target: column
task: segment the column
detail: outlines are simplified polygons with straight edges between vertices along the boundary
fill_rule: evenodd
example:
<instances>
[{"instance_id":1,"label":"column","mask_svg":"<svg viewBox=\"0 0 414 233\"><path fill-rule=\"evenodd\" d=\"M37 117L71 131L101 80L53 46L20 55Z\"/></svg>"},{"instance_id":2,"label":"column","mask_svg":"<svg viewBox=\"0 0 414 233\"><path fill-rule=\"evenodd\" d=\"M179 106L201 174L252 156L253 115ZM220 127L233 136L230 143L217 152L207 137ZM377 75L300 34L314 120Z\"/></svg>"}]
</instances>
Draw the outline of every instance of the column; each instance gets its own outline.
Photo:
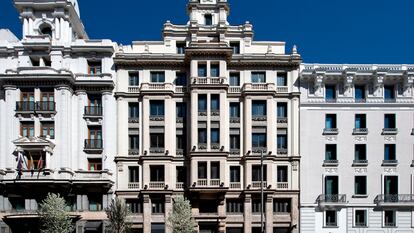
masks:
<instances>
[{"instance_id":1,"label":"column","mask_svg":"<svg viewBox=\"0 0 414 233\"><path fill-rule=\"evenodd\" d=\"M191 134L190 147L191 151L194 146L197 148L198 148L198 93L194 91L192 91L191 94L191 108L190 106L191 112L190 117L191 121L190 126Z\"/></svg>"},{"instance_id":2,"label":"column","mask_svg":"<svg viewBox=\"0 0 414 233\"><path fill-rule=\"evenodd\" d=\"M227 98L227 95L225 91L220 92L220 146L224 146L224 151L228 151L230 150L229 145L229 110Z\"/></svg>"},{"instance_id":3,"label":"column","mask_svg":"<svg viewBox=\"0 0 414 233\"><path fill-rule=\"evenodd\" d=\"M16 158L13 154L15 149L15 145L11 142L19 138L20 132L19 128L20 124L19 120L14 116L15 112L16 102L18 99L19 92L17 90L15 86L4 86L5 94L5 99L4 118L3 122L5 123L7 127L1 128L4 130L3 139L4 150L0 148L4 153L0 157L0 161L4 162L6 168L15 169L17 164L16 162Z\"/></svg>"},{"instance_id":4,"label":"column","mask_svg":"<svg viewBox=\"0 0 414 233\"><path fill-rule=\"evenodd\" d=\"M104 157L103 168L104 170L108 170L115 173L115 166L114 161L117 150L116 151L117 142L116 131L117 133L116 124L117 119L116 114L116 102L112 92L110 91L104 91L102 94L103 119L102 131L103 135L103 159Z\"/></svg>"},{"instance_id":5,"label":"column","mask_svg":"<svg viewBox=\"0 0 414 233\"><path fill-rule=\"evenodd\" d=\"M61 86L56 89L55 93L56 107L57 113L55 119L55 124L56 132L55 139L56 143L55 152L56 157L49 164L50 168L70 167L71 163L71 153L72 139L71 135L72 129L71 114L71 106L72 94L70 88L67 86Z\"/></svg>"},{"instance_id":6,"label":"column","mask_svg":"<svg viewBox=\"0 0 414 233\"><path fill-rule=\"evenodd\" d=\"M128 154L128 139L129 141L128 134L129 136L128 127L128 101L123 98L124 97L120 97L117 99L118 117L117 123L118 125L118 150L117 155L120 156L127 156ZM141 134L140 137L142 136Z\"/></svg>"},{"instance_id":7,"label":"column","mask_svg":"<svg viewBox=\"0 0 414 233\"><path fill-rule=\"evenodd\" d=\"M176 149L176 120L175 101L170 98L172 97L168 97L165 99L164 106L165 110L164 123L165 127L164 129L165 147L165 151L169 150L169 155L175 155Z\"/></svg>"},{"instance_id":8,"label":"column","mask_svg":"<svg viewBox=\"0 0 414 233\"><path fill-rule=\"evenodd\" d=\"M252 203L251 194L245 194L244 207L244 233L251 233L252 228L251 223L252 214L251 205Z\"/></svg>"},{"instance_id":9,"label":"column","mask_svg":"<svg viewBox=\"0 0 414 233\"><path fill-rule=\"evenodd\" d=\"M267 194L264 201L265 201L265 232L268 233L273 233L273 195L271 194Z\"/></svg>"},{"instance_id":10,"label":"column","mask_svg":"<svg viewBox=\"0 0 414 233\"><path fill-rule=\"evenodd\" d=\"M147 151L149 155L150 141L150 129L149 125L150 107L150 102L149 97L145 96L142 101L142 121L141 125L142 131L142 135L139 136L142 138L142 152Z\"/></svg>"},{"instance_id":11,"label":"column","mask_svg":"<svg viewBox=\"0 0 414 233\"><path fill-rule=\"evenodd\" d=\"M166 194L165 197L165 219L167 220L169 216L169 215L172 211L173 209L172 198L170 194ZM170 228L166 226L165 231L165 233L172 233L172 232L171 228Z\"/></svg>"},{"instance_id":12,"label":"column","mask_svg":"<svg viewBox=\"0 0 414 233\"><path fill-rule=\"evenodd\" d=\"M296 225L296 229L295 227L292 231L292 233L298 233L299 231L299 215L300 217L299 208L299 194L296 194L296 195L292 197L291 210L291 218L292 218L291 222L292 226Z\"/></svg>"},{"instance_id":13,"label":"column","mask_svg":"<svg viewBox=\"0 0 414 233\"><path fill-rule=\"evenodd\" d=\"M275 104L276 104L272 97L268 97L267 101L266 99L267 105L267 154L271 151L273 155L277 155L276 137L277 139L277 119L276 113Z\"/></svg>"},{"instance_id":14,"label":"column","mask_svg":"<svg viewBox=\"0 0 414 233\"><path fill-rule=\"evenodd\" d=\"M252 150L252 144L251 146L252 138L251 140L252 134L252 101L251 97L247 97L245 98L244 107L244 122L243 120L244 126L244 151L241 153L246 155L247 151Z\"/></svg>"},{"instance_id":15,"label":"column","mask_svg":"<svg viewBox=\"0 0 414 233\"><path fill-rule=\"evenodd\" d=\"M151 233L151 202L150 198L148 194L144 194L146 195L143 195L143 233Z\"/></svg>"},{"instance_id":16,"label":"column","mask_svg":"<svg viewBox=\"0 0 414 233\"><path fill-rule=\"evenodd\" d=\"M51 169L51 165L50 167L51 161L51 154L50 150L52 149L49 148L47 148L44 150L46 154L45 163L46 163L45 166L46 164L45 168L47 169Z\"/></svg>"},{"instance_id":17,"label":"column","mask_svg":"<svg viewBox=\"0 0 414 233\"><path fill-rule=\"evenodd\" d=\"M300 156L299 151L299 123L299 97L294 97L292 100L292 106L291 110L292 114L292 124L291 131L289 132L291 136L290 137L292 141L292 151L291 155L294 156Z\"/></svg>"},{"instance_id":18,"label":"column","mask_svg":"<svg viewBox=\"0 0 414 233\"><path fill-rule=\"evenodd\" d=\"M87 170L87 166L88 162L86 153L84 151L84 143L88 136L88 131L87 124L84 118L83 119L84 114L84 110L88 103L87 93L83 90L78 90L76 93L76 106L77 112L76 117L73 118L72 124L77 126L76 134L73 134L77 136L74 139L74 154L73 152L74 164L73 169L78 170Z\"/></svg>"}]
</instances>

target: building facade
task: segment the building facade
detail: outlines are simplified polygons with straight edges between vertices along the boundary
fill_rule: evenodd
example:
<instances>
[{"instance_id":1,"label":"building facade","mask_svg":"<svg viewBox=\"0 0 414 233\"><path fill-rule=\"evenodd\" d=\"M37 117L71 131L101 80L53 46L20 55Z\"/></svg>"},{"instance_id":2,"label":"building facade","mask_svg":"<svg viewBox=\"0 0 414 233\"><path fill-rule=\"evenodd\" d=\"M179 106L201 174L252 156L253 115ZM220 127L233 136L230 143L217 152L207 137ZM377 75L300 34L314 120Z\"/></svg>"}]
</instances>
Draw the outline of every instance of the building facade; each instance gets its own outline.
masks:
<instances>
[{"instance_id":1,"label":"building facade","mask_svg":"<svg viewBox=\"0 0 414 233\"><path fill-rule=\"evenodd\" d=\"M115 168L114 159L117 152L116 135L116 103L113 93L115 82L115 75L112 58L117 46L109 40L89 40L80 19L78 4L76 0L51 0L37 1L13 0L14 4L19 13L23 28L22 40L18 39L8 30L0 30L0 211L0 233L39 232L39 223L36 211L40 203L49 192L61 194L67 201L69 210L73 219L76 223L76 232L102 232L104 228L103 220L106 216L103 210L112 198L115 188Z\"/></svg>"},{"instance_id":2,"label":"building facade","mask_svg":"<svg viewBox=\"0 0 414 233\"><path fill-rule=\"evenodd\" d=\"M301 89L300 126L300 147L302 156L301 165L301 187L300 220L301 232L410 232L414 232L413 191L413 138L414 118L413 108L414 102L413 89L414 67L405 65L352 65L304 64L301 68L300 85Z\"/></svg>"},{"instance_id":3,"label":"building facade","mask_svg":"<svg viewBox=\"0 0 414 233\"><path fill-rule=\"evenodd\" d=\"M168 21L164 24L162 41L138 41L129 46L120 47L114 58L117 74L116 93L118 116L118 150L116 159L116 194L125 199L132 213L131 220L136 232L170 232L165 223L171 210L174 196L183 194L191 201L193 215L197 223L199 232L260 232L261 152L264 156L264 220L266 233L298 232L299 212L298 208L299 198L299 87L297 86L301 59L294 48L292 53L285 53L285 42L261 42L253 40L252 26L249 22L233 27L227 20L229 6L227 0L190 0L187 7L190 21L185 25L176 25Z\"/></svg>"}]
</instances>

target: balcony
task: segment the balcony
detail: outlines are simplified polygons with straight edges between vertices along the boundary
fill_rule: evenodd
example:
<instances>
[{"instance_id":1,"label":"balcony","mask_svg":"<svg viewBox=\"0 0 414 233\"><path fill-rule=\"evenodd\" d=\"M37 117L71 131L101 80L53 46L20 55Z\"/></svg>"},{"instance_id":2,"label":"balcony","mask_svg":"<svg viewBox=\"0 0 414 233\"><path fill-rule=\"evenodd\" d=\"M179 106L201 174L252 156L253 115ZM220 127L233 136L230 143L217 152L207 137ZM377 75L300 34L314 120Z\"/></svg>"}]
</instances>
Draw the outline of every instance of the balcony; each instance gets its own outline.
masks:
<instances>
[{"instance_id":1,"label":"balcony","mask_svg":"<svg viewBox=\"0 0 414 233\"><path fill-rule=\"evenodd\" d=\"M245 92L253 91L255 92L260 91L264 91L269 92L267 91L273 92L277 91L276 90L275 84L271 83L245 83L242 89Z\"/></svg>"},{"instance_id":2,"label":"balcony","mask_svg":"<svg viewBox=\"0 0 414 233\"><path fill-rule=\"evenodd\" d=\"M211 116L214 116L212 117L216 116L220 116L220 110L211 110L210 112Z\"/></svg>"},{"instance_id":3,"label":"balcony","mask_svg":"<svg viewBox=\"0 0 414 233\"><path fill-rule=\"evenodd\" d=\"M36 112L42 112L46 113L51 112L55 112L55 102L51 101L41 101L36 103Z\"/></svg>"},{"instance_id":4,"label":"balcony","mask_svg":"<svg viewBox=\"0 0 414 233\"><path fill-rule=\"evenodd\" d=\"M150 154L152 155L156 154L157 155L164 155L165 153L165 148L157 147L153 147L149 149Z\"/></svg>"},{"instance_id":5,"label":"balcony","mask_svg":"<svg viewBox=\"0 0 414 233\"><path fill-rule=\"evenodd\" d=\"M230 117L230 123L236 124L240 123L240 117Z\"/></svg>"},{"instance_id":6,"label":"balcony","mask_svg":"<svg viewBox=\"0 0 414 233\"><path fill-rule=\"evenodd\" d=\"M267 116L265 115L260 115L262 116L257 115L253 115L252 117L252 121L259 122L263 122L267 121Z\"/></svg>"},{"instance_id":7,"label":"balcony","mask_svg":"<svg viewBox=\"0 0 414 233\"><path fill-rule=\"evenodd\" d=\"M277 93L288 93L289 92L289 88L286 86L278 86L276 89Z\"/></svg>"},{"instance_id":8,"label":"balcony","mask_svg":"<svg viewBox=\"0 0 414 233\"><path fill-rule=\"evenodd\" d=\"M19 101L17 102L16 103L16 112L23 113L30 113L35 111L35 107L36 105L34 101Z\"/></svg>"},{"instance_id":9,"label":"balcony","mask_svg":"<svg viewBox=\"0 0 414 233\"><path fill-rule=\"evenodd\" d=\"M318 205L321 206L342 206L346 205L346 195L344 194L320 194L317 200Z\"/></svg>"},{"instance_id":10,"label":"balcony","mask_svg":"<svg viewBox=\"0 0 414 233\"><path fill-rule=\"evenodd\" d=\"M221 149L220 144L218 143L211 143L211 150L215 150L216 151Z\"/></svg>"},{"instance_id":11,"label":"balcony","mask_svg":"<svg viewBox=\"0 0 414 233\"><path fill-rule=\"evenodd\" d=\"M156 93L163 92L174 92L174 85L171 83L142 83L141 86L140 91L143 92L158 92Z\"/></svg>"},{"instance_id":12,"label":"balcony","mask_svg":"<svg viewBox=\"0 0 414 233\"><path fill-rule=\"evenodd\" d=\"M202 116L205 117L207 116L207 110L199 110L198 112L198 116Z\"/></svg>"},{"instance_id":13,"label":"balcony","mask_svg":"<svg viewBox=\"0 0 414 233\"><path fill-rule=\"evenodd\" d=\"M85 106L84 111L84 115L87 117L102 117L102 113L103 111L102 106Z\"/></svg>"},{"instance_id":14,"label":"balcony","mask_svg":"<svg viewBox=\"0 0 414 233\"><path fill-rule=\"evenodd\" d=\"M101 153L103 149L103 140L99 139L85 139L84 146L84 150L85 152L94 153Z\"/></svg>"},{"instance_id":15,"label":"balcony","mask_svg":"<svg viewBox=\"0 0 414 233\"><path fill-rule=\"evenodd\" d=\"M177 182L176 185L176 189L180 189L181 190L185 188L185 186L184 182Z\"/></svg>"},{"instance_id":16,"label":"balcony","mask_svg":"<svg viewBox=\"0 0 414 233\"><path fill-rule=\"evenodd\" d=\"M277 182L277 189L282 190L288 190L289 188L289 183L287 182Z\"/></svg>"},{"instance_id":17,"label":"balcony","mask_svg":"<svg viewBox=\"0 0 414 233\"><path fill-rule=\"evenodd\" d=\"M338 135L339 133L339 132L338 128L325 128L323 132L323 135Z\"/></svg>"},{"instance_id":18,"label":"balcony","mask_svg":"<svg viewBox=\"0 0 414 233\"><path fill-rule=\"evenodd\" d=\"M338 166L339 162L338 160L324 160L323 165L324 166Z\"/></svg>"},{"instance_id":19,"label":"balcony","mask_svg":"<svg viewBox=\"0 0 414 233\"><path fill-rule=\"evenodd\" d=\"M241 182L230 182L230 189L241 189Z\"/></svg>"},{"instance_id":20,"label":"balcony","mask_svg":"<svg viewBox=\"0 0 414 233\"><path fill-rule=\"evenodd\" d=\"M252 181L251 187L255 189L260 189L261 187L261 181ZM267 181L263 181L263 188L266 189L267 187Z\"/></svg>"},{"instance_id":21,"label":"balcony","mask_svg":"<svg viewBox=\"0 0 414 233\"><path fill-rule=\"evenodd\" d=\"M140 185L140 183L138 182L129 182L128 185L128 189L137 190L139 189Z\"/></svg>"},{"instance_id":22,"label":"balcony","mask_svg":"<svg viewBox=\"0 0 414 233\"><path fill-rule=\"evenodd\" d=\"M201 150L207 150L207 143L198 143L198 149Z\"/></svg>"},{"instance_id":23,"label":"balcony","mask_svg":"<svg viewBox=\"0 0 414 233\"><path fill-rule=\"evenodd\" d=\"M160 181L154 182L156 181L150 181L149 185L149 189L164 189L165 187L165 183L164 181Z\"/></svg>"},{"instance_id":24,"label":"balcony","mask_svg":"<svg viewBox=\"0 0 414 233\"><path fill-rule=\"evenodd\" d=\"M382 131L382 135L397 135L398 133L398 129L396 128L384 128Z\"/></svg>"},{"instance_id":25,"label":"balcony","mask_svg":"<svg viewBox=\"0 0 414 233\"><path fill-rule=\"evenodd\" d=\"M280 155L287 155L288 153L288 149L286 148L277 148L277 154Z\"/></svg>"},{"instance_id":26,"label":"balcony","mask_svg":"<svg viewBox=\"0 0 414 233\"><path fill-rule=\"evenodd\" d=\"M288 118L286 117L278 117L277 119L277 123L280 124L287 124L288 122Z\"/></svg>"},{"instance_id":27,"label":"balcony","mask_svg":"<svg viewBox=\"0 0 414 233\"><path fill-rule=\"evenodd\" d=\"M197 186L202 187L207 187L208 181L207 179L198 179L197 182Z\"/></svg>"},{"instance_id":28,"label":"balcony","mask_svg":"<svg viewBox=\"0 0 414 233\"><path fill-rule=\"evenodd\" d=\"M160 122L158 121L163 121L165 120L165 116L163 115L150 115L150 121L156 121Z\"/></svg>"},{"instance_id":29,"label":"balcony","mask_svg":"<svg viewBox=\"0 0 414 233\"><path fill-rule=\"evenodd\" d=\"M131 117L133 118L128 118L128 123L134 124L138 124L139 122L139 117Z\"/></svg>"},{"instance_id":30,"label":"balcony","mask_svg":"<svg viewBox=\"0 0 414 233\"><path fill-rule=\"evenodd\" d=\"M353 135L367 135L368 133L368 129L366 128L354 128L353 131Z\"/></svg>"},{"instance_id":31,"label":"balcony","mask_svg":"<svg viewBox=\"0 0 414 233\"><path fill-rule=\"evenodd\" d=\"M192 85L221 85L225 84L226 79L225 78L217 77L195 77L197 78L192 78L191 81Z\"/></svg>"},{"instance_id":32,"label":"balcony","mask_svg":"<svg viewBox=\"0 0 414 233\"><path fill-rule=\"evenodd\" d=\"M368 160L353 160L353 166L367 166L368 164Z\"/></svg>"},{"instance_id":33,"label":"balcony","mask_svg":"<svg viewBox=\"0 0 414 233\"><path fill-rule=\"evenodd\" d=\"M211 179L210 182L210 186L213 187L217 187L221 185L220 179Z\"/></svg>"},{"instance_id":34,"label":"balcony","mask_svg":"<svg viewBox=\"0 0 414 233\"><path fill-rule=\"evenodd\" d=\"M252 148L251 154L254 155L261 155L262 152L264 157L267 152L267 148L265 147L252 147Z\"/></svg>"},{"instance_id":35,"label":"balcony","mask_svg":"<svg viewBox=\"0 0 414 233\"><path fill-rule=\"evenodd\" d=\"M139 154L139 149L129 149L128 151L128 155L134 156L138 156Z\"/></svg>"},{"instance_id":36,"label":"balcony","mask_svg":"<svg viewBox=\"0 0 414 233\"><path fill-rule=\"evenodd\" d=\"M382 165L383 166L397 166L398 164L398 160L383 160Z\"/></svg>"},{"instance_id":37,"label":"balcony","mask_svg":"<svg viewBox=\"0 0 414 233\"><path fill-rule=\"evenodd\" d=\"M240 155L240 149L231 148L230 151L230 155Z\"/></svg>"},{"instance_id":38,"label":"balcony","mask_svg":"<svg viewBox=\"0 0 414 233\"><path fill-rule=\"evenodd\" d=\"M241 91L241 87L235 86L231 86L230 88L229 86L228 92L231 93L240 93Z\"/></svg>"},{"instance_id":39,"label":"balcony","mask_svg":"<svg viewBox=\"0 0 414 233\"><path fill-rule=\"evenodd\" d=\"M414 195L412 194L387 194L389 195L380 194L374 199L374 203L378 206L383 207L396 207L394 206L403 207L413 207L414 205Z\"/></svg>"}]
</instances>

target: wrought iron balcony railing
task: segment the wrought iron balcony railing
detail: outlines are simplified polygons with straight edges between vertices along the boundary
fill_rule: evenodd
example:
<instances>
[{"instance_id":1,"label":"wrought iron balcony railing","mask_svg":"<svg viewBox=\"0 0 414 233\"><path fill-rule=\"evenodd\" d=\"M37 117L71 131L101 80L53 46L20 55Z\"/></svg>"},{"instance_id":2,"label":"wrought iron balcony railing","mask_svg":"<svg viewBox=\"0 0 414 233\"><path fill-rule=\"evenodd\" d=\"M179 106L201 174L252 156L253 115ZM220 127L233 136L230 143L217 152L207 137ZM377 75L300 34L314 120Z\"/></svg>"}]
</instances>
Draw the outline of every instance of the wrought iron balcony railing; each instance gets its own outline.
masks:
<instances>
[{"instance_id":1,"label":"wrought iron balcony railing","mask_svg":"<svg viewBox=\"0 0 414 233\"><path fill-rule=\"evenodd\" d=\"M84 145L84 149L87 150L102 150L103 148L103 140L99 139L86 139Z\"/></svg>"},{"instance_id":2,"label":"wrought iron balcony railing","mask_svg":"<svg viewBox=\"0 0 414 233\"><path fill-rule=\"evenodd\" d=\"M87 116L102 116L102 106L85 106L85 110L84 115Z\"/></svg>"},{"instance_id":3,"label":"wrought iron balcony railing","mask_svg":"<svg viewBox=\"0 0 414 233\"><path fill-rule=\"evenodd\" d=\"M374 203L378 205L387 204L413 204L414 206L414 194L380 194L379 196L378 194L374 200Z\"/></svg>"},{"instance_id":4,"label":"wrought iron balcony railing","mask_svg":"<svg viewBox=\"0 0 414 233\"><path fill-rule=\"evenodd\" d=\"M42 102L37 102L36 105L36 111L47 112L54 112L55 110L55 102L51 101L40 101Z\"/></svg>"},{"instance_id":5,"label":"wrought iron balcony railing","mask_svg":"<svg viewBox=\"0 0 414 233\"><path fill-rule=\"evenodd\" d=\"M346 195L344 194L322 194L318 197L317 201L319 204L323 204L328 203L333 204L337 203L338 204L342 204L346 203Z\"/></svg>"},{"instance_id":6,"label":"wrought iron balcony railing","mask_svg":"<svg viewBox=\"0 0 414 233\"><path fill-rule=\"evenodd\" d=\"M35 106L36 106L34 101L19 101L17 102L16 103L16 111L19 112L31 112L35 111Z\"/></svg>"}]
</instances>

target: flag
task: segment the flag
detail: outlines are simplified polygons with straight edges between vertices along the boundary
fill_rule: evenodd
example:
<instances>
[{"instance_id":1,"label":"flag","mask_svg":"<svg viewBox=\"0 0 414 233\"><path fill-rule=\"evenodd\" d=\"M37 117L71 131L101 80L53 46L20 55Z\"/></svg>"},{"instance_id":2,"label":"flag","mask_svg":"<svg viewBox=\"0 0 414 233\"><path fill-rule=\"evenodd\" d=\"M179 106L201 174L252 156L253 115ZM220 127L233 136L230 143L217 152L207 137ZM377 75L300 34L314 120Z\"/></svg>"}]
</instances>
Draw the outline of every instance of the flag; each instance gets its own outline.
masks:
<instances>
[{"instance_id":1,"label":"flag","mask_svg":"<svg viewBox=\"0 0 414 233\"><path fill-rule=\"evenodd\" d=\"M43 156L40 156L40 158L37 165L37 168L39 171L43 169Z\"/></svg>"},{"instance_id":2,"label":"flag","mask_svg":"<svg viewBox=\"0 0 414 233\"><path fill-rule=\"evenodd\" d=\"M22 156L19 152L18 156L18 160L17 167L18 172L21 173L22 171L23 161L22 160Z\"/></svg>"},{"instance_id":3,"label":"flag","mask_svg":"<svg viewBox=\"0 0 414 233\"><path fill-rule=\"evenodd\" d=\"M34 162L33 158L31 154L31 152L29 152L30 160L28 166L28 170L32 170L33 172L34 168Z\"/></svg>"}]
</instances>

